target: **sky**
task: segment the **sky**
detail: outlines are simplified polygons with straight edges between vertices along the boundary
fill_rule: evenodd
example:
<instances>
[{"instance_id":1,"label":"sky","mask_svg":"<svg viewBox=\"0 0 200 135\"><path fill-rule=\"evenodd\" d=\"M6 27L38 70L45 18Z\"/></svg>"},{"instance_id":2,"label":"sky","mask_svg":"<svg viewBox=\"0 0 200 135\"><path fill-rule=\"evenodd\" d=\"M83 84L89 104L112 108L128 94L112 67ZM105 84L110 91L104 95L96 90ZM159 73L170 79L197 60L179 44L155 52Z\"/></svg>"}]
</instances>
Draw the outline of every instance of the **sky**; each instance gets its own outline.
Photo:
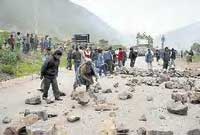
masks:
<instances>
[{"instance_id":1,"label":"sky","mask_svg":"<svg viewBox=\"0 0 200 135\"><path fill-rule=\"evenodd\" d=\"M124 34L134 34L138 32L145 32L149 34L155 35L159 35L197 22L200 20L200 10L199 6L200 4L200 0L71 0L71 1L84 7L99 17L104 21L114 28L120 32Z\"/></svg>"}]
</instances>

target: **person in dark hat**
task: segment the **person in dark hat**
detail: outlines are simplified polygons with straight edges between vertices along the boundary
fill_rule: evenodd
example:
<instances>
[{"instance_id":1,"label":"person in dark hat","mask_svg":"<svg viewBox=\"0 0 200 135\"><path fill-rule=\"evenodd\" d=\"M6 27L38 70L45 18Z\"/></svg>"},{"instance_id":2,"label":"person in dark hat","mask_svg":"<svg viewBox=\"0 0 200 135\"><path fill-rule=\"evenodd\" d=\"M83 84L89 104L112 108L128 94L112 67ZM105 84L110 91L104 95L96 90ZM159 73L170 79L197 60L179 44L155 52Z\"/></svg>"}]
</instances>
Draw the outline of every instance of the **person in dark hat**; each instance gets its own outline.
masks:
<instances>
[{"instance_id":1,"label":"person in dark hat","mask_svg":"<svg viewBox=\"0 0 200 135\"><path fill-rule=\"evenodd\" d=\"M62 51L58 50L56 50L49 59L46 60L43 65L41 69L41 75L40 79L43 80L44 84L43 98L45 101L48 97L48 92L50 85L52 85L53 93L55 97L55 100L63 100L59 97L61 96L65 96L65 94L64 93L59 91L57 80L59 64L60 64L60 59L62 55Z\"/></svg>"}]
</instances>

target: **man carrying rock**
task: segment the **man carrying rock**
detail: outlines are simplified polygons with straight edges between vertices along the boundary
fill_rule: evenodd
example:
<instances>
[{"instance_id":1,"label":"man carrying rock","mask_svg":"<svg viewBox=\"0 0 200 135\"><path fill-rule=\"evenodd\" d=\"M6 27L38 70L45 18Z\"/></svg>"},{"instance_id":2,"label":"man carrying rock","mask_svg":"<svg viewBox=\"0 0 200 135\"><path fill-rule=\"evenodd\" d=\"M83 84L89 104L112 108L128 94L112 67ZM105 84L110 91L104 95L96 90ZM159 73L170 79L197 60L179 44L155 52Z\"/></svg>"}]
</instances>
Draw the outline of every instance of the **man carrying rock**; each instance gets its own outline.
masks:
<instances>
[{"instance_id":1,"label":"man carrying rock","mask_svg":"<svg viewBox=\"0 0 200 135\"><path fill-rule=\"evenodd\" d=\"M59 97L61 96L65 96L65 93L60 92L58 86L57 81L56 77L57 79L58 73L58 68L60 63L60 59L62 55L62 52L60 50L56 50L50 58L46 60L42 67L41 71L41 75L40 79L42 80L44 77L44 86L43 99L46 100L48 96L48 91L51 83L53 91L55 98L55 100L63 100Z\"/></svg>"}]
</instances>

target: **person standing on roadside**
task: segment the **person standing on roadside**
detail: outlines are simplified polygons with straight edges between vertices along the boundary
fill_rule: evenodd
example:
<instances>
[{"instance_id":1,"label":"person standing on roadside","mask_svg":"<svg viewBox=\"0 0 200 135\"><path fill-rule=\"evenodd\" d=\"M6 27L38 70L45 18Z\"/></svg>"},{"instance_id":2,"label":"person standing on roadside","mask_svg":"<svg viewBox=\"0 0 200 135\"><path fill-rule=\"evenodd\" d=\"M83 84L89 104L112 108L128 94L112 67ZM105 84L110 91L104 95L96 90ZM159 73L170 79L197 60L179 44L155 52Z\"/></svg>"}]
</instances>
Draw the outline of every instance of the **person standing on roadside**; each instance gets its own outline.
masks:
<instances>
[{"instance_id":1,"label":"person standing on roadside","mask_svg":"<svg viewBox=\"0 0 200 135\"><path fill-rule=\"evenodd\" d=\"M170 68L175 68L175 64L176 54L176 50L173 48L172 47L170 58Z\"/></svg>"},{"instance_id":2,"label":"person standing on roadside","mask_svg":"<svg viewBox=\"0 0 200 135\"><path fill-rule=\"evenodd\" d=\"M163 54L163 69L167 70L169 65L170 57L170 52L167 46L166 48L165 46L165 50Z\"/></svg>"},{"instance_id":3,"label":"person standing on roadside","mask_svg":"<svg viewBox=\"0 0 200 135\"><path fill-rule=\"evenodd\" d=\"M8 43L10 46L11 51L14 51L15 45L15 39L13 35L14 34L11 34L9 40L8 38Z\"/></svg>"},{"instance_id":4,"label":"person standing on roadside","mask_svg":"<svg viewBox=\"0 0 200 135\"><path fill-rule=\"evenodd\" d=\"M121 68L123 65L124 55L124 51L123 53L122 48L119 48L118 57L118 66Z\"/></svg>"},{"instance_id":5,"label":"person standing on roadside","mask_svg":"<svg viewBox=\"0 0 200 135\"><path fill-rule=\"evenodd\" d=\"M73 53L72 56L73 61L74 59L74 68L76 74L79 67L81 64L81 54L78 48L78 46Z\"/></svg>"},{"instance_id":6,"label":"person standing on roadside","mask_svg":"<svg viewBox=\"0 0 200 135\"><path fill-rule=\"evenodd\" d=\"M123 58L122 65L125 66L127 60L127 56L126 51L125 49L122 50L123 54Z\"/></svg>"},{"instance_id":7,"label":"person standing on roadside","mask_svg":"<svg viewBox=\"0 0 200 135\"><path fill-rule=\"evenodd\" d=\"M137 52L134 50L133 49L131 46L129 54L130 63L130 67L134 67L137 56Z\"/></svg>"},{"instance_id":8,"label":"person standing on roadside","mask_svg":"<svg viewBox=\"0 0 200 135\"><path fill-rule=\"evenodd\" d=\"M153 57L154 55L152 50L149 48L146 53L145 56L145 60L148 66L148 70L151 71L153 71L153 65L152 67Z\"/></svg>"}]
</instances>

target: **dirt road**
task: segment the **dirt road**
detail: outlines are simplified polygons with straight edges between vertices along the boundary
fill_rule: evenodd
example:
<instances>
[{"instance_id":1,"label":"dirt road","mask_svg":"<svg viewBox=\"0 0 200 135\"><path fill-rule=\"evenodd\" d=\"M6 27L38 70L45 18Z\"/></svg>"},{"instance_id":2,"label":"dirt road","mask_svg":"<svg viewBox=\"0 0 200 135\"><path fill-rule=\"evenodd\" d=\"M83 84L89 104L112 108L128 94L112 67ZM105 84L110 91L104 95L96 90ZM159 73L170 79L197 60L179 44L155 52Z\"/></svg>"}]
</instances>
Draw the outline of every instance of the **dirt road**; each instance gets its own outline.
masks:
<instances>
[{"instance_id":1,"label":"dirt road","mask_svg":"<svg viewBox=\"0 0 200 135\"><path fill-rule=\"evenodd\" d=\"M121 92L128 89L129 87L125 85L127 83L127 79L123 78L119 75L120 76L113 76L113 78L109 78L105 77L98 79L103 89L111 88L114 93L106 94L101 94L108 102L115 103L119 109L115 111L116 115L114 118L117 122L122 123L133 132L131 132L132 135L136 134L136 130L140 127L144 127L147 129L167 131L168 130L173 131L175 135L184 135L188 130L192 129L199 128L200 124L200 119L195 117L200 116L200 105L195 105L189 104L189 111L187 116L178 116L173 114L169 114L166 109L166 103L171 99L171 94L173 90L165 89L164 86L156 87L143 85L134 87L136 90L133 94L133 99L123 101L118 99L118 93L114 92L117 91ZM96 112L93 107L94 103L90 102L87 106L83 107L78 105L76 101L71 100L70 95L71 94L74 77L74 71L68 71L64 69L60 71L58 79L60 90L64 91L67 94L63 101L56 102L52 104L48 105L44 102L40 105L31 106L24 103L25 99L34 95L42 95L37 89L40 85L40 80L34 78L32 81L32 78L23 79L19 81L15 80L17 84L12 81L12 85L6 88L0 88L0 133L1 135L4 129L7 125L1 123L2 119L6 116L10 116L13 120L21 116L25 109L30 109L31 111L46 110L49 112L55 112L59 116L50 120L60 123L65 124L67 130L69 135L97 135L101 132L102 124L103 120L110 119L109 111L105 112ZM67 112L71 112L76 113L82 118L79 122L74 123L70 123L66 122L66 118L63 114ZM136 63L136 67L142 68L146 68L147 66L144 62L144 58L138 58ZM139 118L144 114L145 114L147 118L147 122L139 121ZM113 84L119 81L119 87L114 89ZM153 97L153 101L149 102L147 100L148 95L149 96ZM162 68L157 63L153 63L155 68ZM167 119L163 120L159 119L160 115L162 115ZM182 67L181 65L177 65L178 69ZM75 109L72 109L72 106L75 106ZM50 96L53 94L50 92Z\"/></svg>"}]
</instances>

